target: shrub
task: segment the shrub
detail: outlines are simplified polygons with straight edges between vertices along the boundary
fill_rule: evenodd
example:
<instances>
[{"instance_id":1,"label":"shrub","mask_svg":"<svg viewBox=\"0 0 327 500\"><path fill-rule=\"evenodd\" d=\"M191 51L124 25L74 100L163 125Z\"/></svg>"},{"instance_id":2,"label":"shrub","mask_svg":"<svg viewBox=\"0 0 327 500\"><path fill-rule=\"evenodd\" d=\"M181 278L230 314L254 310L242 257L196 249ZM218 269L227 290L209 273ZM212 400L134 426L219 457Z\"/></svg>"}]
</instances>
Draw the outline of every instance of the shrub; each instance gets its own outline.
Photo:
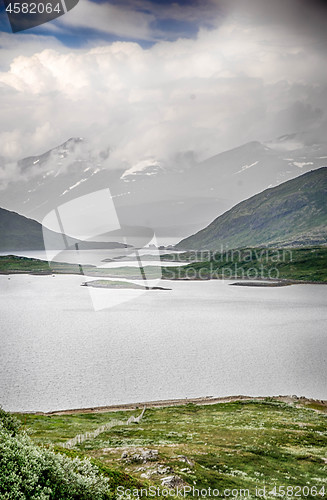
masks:
<instances>
[{"instance_id":1,"label":"shrub","mask_svg":"<svg viewBox=\"0 0 327 500\"><path fill-rule=\"evenodd\" d=\"M1 409L0 418L0 498L4 500L55 500L59 499L72 500L76 499L83 500L99 500L112 498L109 486L109 480L100 474L99 470L86 459L82 460L78 458L72 459L48 449L35 445L25 433L19 432L16 420Z\"/></svg>"},{"instance_id":2,"label":"shrub","mask_svg":"<svg viewBox=\"0 0 327 500\"><path fill-rule=\"evenodd\" d=\"M9 413L5 411L0 407L0 429L3 428L11 434L15 436L21 425L19 420L14 417Z\"/></svg>"}]
</instances>

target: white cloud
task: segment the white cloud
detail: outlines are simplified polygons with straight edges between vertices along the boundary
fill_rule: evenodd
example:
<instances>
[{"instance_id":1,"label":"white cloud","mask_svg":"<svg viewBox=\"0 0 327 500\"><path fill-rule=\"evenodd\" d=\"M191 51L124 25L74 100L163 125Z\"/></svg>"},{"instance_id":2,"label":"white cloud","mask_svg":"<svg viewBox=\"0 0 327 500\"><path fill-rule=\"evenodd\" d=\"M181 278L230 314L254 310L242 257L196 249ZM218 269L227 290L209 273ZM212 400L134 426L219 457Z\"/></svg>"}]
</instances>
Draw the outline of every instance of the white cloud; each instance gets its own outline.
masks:
<instances>
[{"instance_id":1,"label":"white cloud","mask_svg":"<svg viewBox=\"0 0 327 500\"><path fill-rule=\"evenodd\" d=\"M49 48L26 53L21 45L22 55L13 56L10 66L0 73L2 121L0 128L0 145L2 153L10 162L27 155L38 154L73 136L87 137L99 149L112 148L111 165L125 159L133 165L147 157L168 159L181 151L195 151L202 158L249 140L263 140L292 131L290 127L298 128L301 116L306 117L305 126L309 127L323 119L326 111L324 62L321 55L302 37L279 26L267 27L244 24L231 17L220 27L212 31L201 29L196 39L180 39L174 42L159 42L147 50L135 43L122 42L86 49L67 49L55 43ZM128 27L130 20L128 16L119 25ZM148 27L146 23L138 28L145 33Z\"/></svg>"},{"instance_id":2,"label":"white cloud","mask_svg":"<svg viewBox=\"0 0 327 500\"><path fill-rule=\"evenodd\" d=\"M45 36L35 35L28 32L24 32L16 34L0 32L0 71L7 71L11 62L17 57L23 53L25 57L31 56L37 52L42 51L44 47L56 49L61 52L65 52L65 47L55 38L51 36Z\"/></svg>"}]
</instances>

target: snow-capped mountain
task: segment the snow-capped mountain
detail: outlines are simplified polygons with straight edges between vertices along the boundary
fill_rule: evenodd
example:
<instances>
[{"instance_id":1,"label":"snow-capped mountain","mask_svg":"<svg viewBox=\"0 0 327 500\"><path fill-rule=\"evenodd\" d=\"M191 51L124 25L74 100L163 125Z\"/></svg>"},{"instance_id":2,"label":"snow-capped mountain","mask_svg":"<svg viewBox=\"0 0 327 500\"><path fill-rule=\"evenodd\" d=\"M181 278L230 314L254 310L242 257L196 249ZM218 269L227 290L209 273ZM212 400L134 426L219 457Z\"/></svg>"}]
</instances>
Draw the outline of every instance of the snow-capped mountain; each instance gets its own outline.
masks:
<instances>
[{"instance_id":1,"label":"snow-capped mountain","mask_svg":"<svg viewBox=\"0 0 327 500\"><path fill-rule=\"evenodd\" d=\"M5 190L0 191L0 199L3 206L40 221L53 208L79 195L75 193L83 184L88 182L104 168L104 162L109 155L109 151L93 152L89 147L86 141L82 138L71 138L59 146L41 155L25 158L17 163L20 174L19 180L11 182Z\"/></svg>"},{"instance_id":2,"label":"snow-capped mountain","mask_svg":"<svg viewBox=\"0 0 327 500\"><path fill-rule=\"evenodd\" d=\"M257 193L300 175L305 172L327 165L327 146L316 144L294 135L282 137L269 143L252 142L219 154L201 162L177 160L171 165L159 158L144 158L132 164L122 163L114 168L110 163L110 150L96 152L81 138L69 140L58 147L38 156L23 159L18 164L22 176L19 181L11 182L6 189L0 192L0 206L40 221L52 209L74 198L108 187L113 199L121 225L152 227L163 242L171 242L174 238L180 239L202 228L235 204Z\"/></svg>"}]
</instances>

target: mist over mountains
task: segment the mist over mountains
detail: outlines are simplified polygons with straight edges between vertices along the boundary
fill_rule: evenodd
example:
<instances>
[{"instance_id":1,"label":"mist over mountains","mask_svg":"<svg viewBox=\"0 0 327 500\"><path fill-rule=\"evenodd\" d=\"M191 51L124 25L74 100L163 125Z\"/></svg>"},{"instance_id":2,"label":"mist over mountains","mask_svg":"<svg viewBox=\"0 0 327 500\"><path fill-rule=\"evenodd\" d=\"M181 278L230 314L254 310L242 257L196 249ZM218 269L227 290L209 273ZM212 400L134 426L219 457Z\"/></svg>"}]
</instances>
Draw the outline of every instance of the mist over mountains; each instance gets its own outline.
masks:
<instances>
[{"instance_id":1,"label":"mist over mountains","mask_svg":"<svg viewBox=\"0 0 327 500\"><path fill-rule=\"evenodd\" d=\"M94 152L83 138L72 138L61 145L40 155L22 159L17 166L20 173L19 179L11 182L0 193L0 206L41 222L48 212L60 205L80 196L109 187L121 225L151 227L162 242L177 241L203 228L215 218L241 201L271 187L327 164L327 147L321 143L315 143L308 134L285 135L269 143L250 142L197 163L192 153L182 154L171 163L155 157L145 158L132 165L122 161L119 165L110 166L110 149Z\"/></svg>"}]
</instances>

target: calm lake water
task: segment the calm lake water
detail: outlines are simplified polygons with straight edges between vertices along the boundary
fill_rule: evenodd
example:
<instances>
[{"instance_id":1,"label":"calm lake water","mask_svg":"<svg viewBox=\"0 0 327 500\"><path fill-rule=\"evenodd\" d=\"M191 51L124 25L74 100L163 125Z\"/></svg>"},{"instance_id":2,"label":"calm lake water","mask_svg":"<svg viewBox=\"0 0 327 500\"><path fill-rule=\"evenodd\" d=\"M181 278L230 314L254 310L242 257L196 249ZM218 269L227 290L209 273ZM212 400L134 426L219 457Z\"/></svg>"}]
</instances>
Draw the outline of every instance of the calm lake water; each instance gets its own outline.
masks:
<instances>
[{"instance_id":1,"label":"calm lake water","mask_svg":"<svg viewBox=\"0 0 327 500\"><path fill-rule=\"evenodd\" d=\"M94 311L89 288L79 286L86 279L82 276L43 276L13 275L0 277L0 403L5 409L15 411L53 410L172 398L202 396L295 394L327 400L326 335L327 313L327 288L322 285L299 285L281 288L255 288L230 286L228 281L194 282L161 282L162 286L171 287L172 291L151 291L141 294L132 290L96 290L107 300L134 299L106 309Z\"/></svg>"}]
</instances>

